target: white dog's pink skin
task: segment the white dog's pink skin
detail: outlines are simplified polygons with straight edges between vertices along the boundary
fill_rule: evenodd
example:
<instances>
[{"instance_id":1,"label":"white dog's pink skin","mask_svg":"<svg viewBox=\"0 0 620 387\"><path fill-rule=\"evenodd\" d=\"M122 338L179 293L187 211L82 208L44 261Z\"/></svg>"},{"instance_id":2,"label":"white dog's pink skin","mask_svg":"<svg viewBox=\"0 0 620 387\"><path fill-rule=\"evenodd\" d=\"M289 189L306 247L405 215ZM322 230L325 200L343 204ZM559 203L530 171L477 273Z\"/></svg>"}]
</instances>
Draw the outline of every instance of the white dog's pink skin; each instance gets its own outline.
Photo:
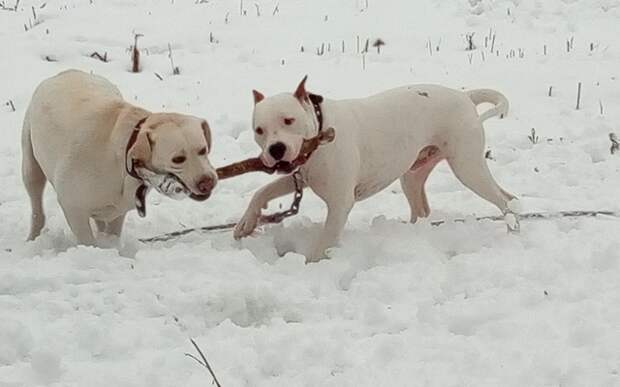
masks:
<instances>
[{"instance_id":1,"label":"white dog's pink skin","mask_svg":"<svg viewBox=\"0 0 620 387\"><path fill-rule=\"evenodd\" d=\"M498 92L486 89L463 92L436 85L415 85L390 90L367 98L344 100L324 100L321 105L325 127L333 126L336 131L335 142L321 146L301 169L305 184L324 200L328 209L326 221L320 237L306 257L309 263L324 257L326 249L337 244L349 214L355 202L368 198L400 178L402 187L411 209L411 222L431 214L424 188L425 181L436 164L445 158L459 180L474 192L495 205L504 213L510 213L508 202L515 197L504 190L494 181L484 158L484 135L482 120L497 115L504 116L508 109L508 100ZM282 160L290 161L296 157L302 140L318 134L318 121L306 92L304 78L293 94L286 93L267 98L255 91L254 127L256 140L263 150L263 160L269 165L275 164L277 155ZM254 195L244 215L233 232L236 239L252 234L262 209L270 200L294 191L293 177L285 176L262 188ZM479 116L475 106L484 102L492 103L496 106ZM274 151L272 147L279 142L286 148Z\"/></svg>"}]
</instances>

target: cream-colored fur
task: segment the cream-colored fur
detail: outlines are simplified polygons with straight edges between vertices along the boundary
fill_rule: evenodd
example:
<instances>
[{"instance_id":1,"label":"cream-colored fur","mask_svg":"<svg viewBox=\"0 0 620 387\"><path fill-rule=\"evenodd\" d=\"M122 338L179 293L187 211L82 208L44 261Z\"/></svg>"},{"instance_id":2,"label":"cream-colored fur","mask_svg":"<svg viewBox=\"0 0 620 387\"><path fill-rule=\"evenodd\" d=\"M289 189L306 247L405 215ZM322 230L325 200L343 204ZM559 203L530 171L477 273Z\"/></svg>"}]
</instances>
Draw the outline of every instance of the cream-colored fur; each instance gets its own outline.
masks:
<instances>
[{"instance_id":1,"label":"cream-colored fur","mask_svg":"<svg viewBox=\"0 0 620 387\"><path fill-rule=\"evenodd\" d=\"M509 101L495 90L475 90L463 92L436 85L414 85L393 89L367 98L343 100L324 100L321 105L324 119L324 127L334 127L336 131L335 141L319 148L301 170L306 185L325 201L328 211L323 231L311 251L305 252L308 261L314 261L324 256L325 250L337 243L354 203L372 196L399 178L411 210L411 221L415 222L418 217L427 217L430 213L424 185L429 173L439 161L446 160L459 180L477 194L495 205L505 214L511 213L507 203L515 197L504 190L493 179L484 157L484 135L482 121L494 115L506 115ZM305 89L304 79L293 93L284 93L267 98L255 91L254 127L256 140L263 150L262 157L266 165L273 165L278 161L291 161L296 158L303 139L317 134L318 121ZM251 234L257 225L262 210L270 200L294 191L293 176L286 176L258 190L234 231L235 238L241 238ZM496 106L479 116L475 106L484 102L491 103ZM515 218L511 228L519 228ZM280 149L274 152L275 145Z\"/></svg>"},{"instance_id":2,"label":"cream-colored fur","mask_svg":"<svg viewBox=\"0 0 620 387\"><path fill-rule=\"evenodd\" d=\"M104 78L74 70L69 70L43 81L35 91L25 117L22 135L23 162L22 167L24 183L30 197L32 209L31 229L28 240L38 237L45 222L42 199L45 183L49 180L57 194L58 201L71 229L81 244L91 245L96 243L89 221L92 217L100 231L120 236L126 213L135 208L135 193L141 182L127 174L125 166L126 147L134 128L140 120L144 119L135 144L129 151L129 156L141 163L144 167L161 172L175 173L197 200L206 200L217 180L217 176L207 157L210 146L210 130L205 120L190 116L172 113L153 113L125 102L118 89ZM179 155L186 159L181 163L171 161Z\"/></svg>"}]
</instances>

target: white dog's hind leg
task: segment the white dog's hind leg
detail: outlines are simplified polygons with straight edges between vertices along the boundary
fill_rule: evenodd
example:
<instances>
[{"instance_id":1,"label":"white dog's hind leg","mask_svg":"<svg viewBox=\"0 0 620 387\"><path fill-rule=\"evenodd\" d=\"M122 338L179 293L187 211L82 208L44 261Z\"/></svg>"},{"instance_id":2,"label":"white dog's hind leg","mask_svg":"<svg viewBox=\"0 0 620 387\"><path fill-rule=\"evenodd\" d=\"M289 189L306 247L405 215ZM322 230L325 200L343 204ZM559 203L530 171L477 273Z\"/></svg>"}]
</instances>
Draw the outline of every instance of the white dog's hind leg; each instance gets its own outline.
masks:
<instances>
[{"instance_id":1,"label":"white dog's hind leg","mask_svg":"<svg viewBox=\"0 0 620 387\"><path fill-rule=\"evenodd\" d=\"M424 218L430 215L430 209L425 192L424 185L426 178L413 171L409 171L402 176L400 180L401 186L410 206L410 222L415 223L419 217Z\"/></svg>"},{"instance_id":2,"label":"white dog's hind leg","mask_svg":"<svg viewBox=\"0 0 620 387\"><path fill-rule=\"evenodd\" d=\"M254 195L244 214L235 227L233 234L234 238L238 240L251 234L257 226L259 218L261 214L261 209L266 207L270 201L274 199L295 191L295 184L293 175L282 177L258 190ZM304 186L304 182L298 182Z\"/></svg>"},{"instance_id":3,"label":"white dog's hind leg","mask_svg":"<svg viewBox=\"0 0 620 387\"><path fill-rule=\"evenodd\" d=\"M329 248L335 246L339 241L351 210L355 202L352 189L351 192L346 195L341 196L326 202L328 210L327 217L325 223L318 240L311 253L306 256L306 262L316 262L325 256L325 251Z\"/></svg>"},{"instance_id":4,"label":"white dog's hind leg","mask_svg":"<svg viewBox=\"0 0 620 387\"><path fill-rule=\"evenodd\" d=\"M400 180L403 191L409 203L411 212L410 222L415 223L418 217L424 218L430 216L430 209L425 190L425 183L432 170L444 158L439 154L438 147L430 146L421 150L412 168L403 175Z\"/></svg>"},{"instance_id":5,"label":"white dog's hind leg","mask_svg":"<svg viewBox=\"0 0 620 387\"><path fill-rule=\"evenodd\" d=\"M461 148L452 156L447 159L450 166L457 178L467 187L481 197L497 206L504 215L513 214L509 207L508 203L514 196L503 190L495 181L482 154L482 149L471 149ZM510 231L518 231L519 226L516 218L507 223Z\"/></svg>"},{"instance_id":6,"label":"white dog's hind leg","mask_svg":"<svg viewBox=\"0 0 620 387\"><path fill-rule=\"evenodd\" d=\"M26 123L22 133L22 175L24 184L30 198L31 206L31 228L27 240L33 240L40 235L40 233L45 224L45 218L42 199L44 190L47 180L38 162L34 157L30 134L30 129Z\"/></svg>"}]
</instances>

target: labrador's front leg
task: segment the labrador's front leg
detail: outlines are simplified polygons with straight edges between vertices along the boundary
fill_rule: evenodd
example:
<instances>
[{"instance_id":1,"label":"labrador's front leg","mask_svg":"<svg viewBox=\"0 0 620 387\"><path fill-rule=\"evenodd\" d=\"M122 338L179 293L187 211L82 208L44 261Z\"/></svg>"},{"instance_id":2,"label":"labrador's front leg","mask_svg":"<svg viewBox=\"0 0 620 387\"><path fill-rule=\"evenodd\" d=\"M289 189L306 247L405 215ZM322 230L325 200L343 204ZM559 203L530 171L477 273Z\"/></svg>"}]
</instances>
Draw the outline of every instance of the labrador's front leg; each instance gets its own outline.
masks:
<instances>
[{"instance_id":1,"label":"labrador's front leg","mask_svg":"<svg viewBox=\"0 0 620 387\"><path fill-rule=\"evenodd\" d=\"M257 225L260 217L262 208L266 208L269 202L274 199L295 191L295 183L293 175L287 175L265 186L255 193L243 216L235 227L233 235L236 240L240 239L249 235L253 232Z\"/></svg>"}]
</instances>

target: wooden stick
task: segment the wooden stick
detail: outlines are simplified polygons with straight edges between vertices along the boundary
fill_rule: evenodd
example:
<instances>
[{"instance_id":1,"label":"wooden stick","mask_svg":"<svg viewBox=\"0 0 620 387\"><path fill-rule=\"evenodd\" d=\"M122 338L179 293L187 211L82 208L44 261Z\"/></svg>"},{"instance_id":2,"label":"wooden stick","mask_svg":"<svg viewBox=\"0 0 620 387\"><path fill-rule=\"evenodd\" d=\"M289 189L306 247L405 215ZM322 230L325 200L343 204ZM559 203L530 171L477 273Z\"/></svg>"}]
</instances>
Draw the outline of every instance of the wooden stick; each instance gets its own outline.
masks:
<instances>
[{"instance_id":1,"label":"wooden stick","mask_svg":"<svg viewBox=\"0 0 620 387\"><path fill-rule=\"evenodd\" d=\"M320 133L316 136L309 139L304 139L299 156L292 162L281 162L271 167L266 166L259 157L251 158L222 167L217 169L218 179L225 179L251 172L264 172L270 174L277 172L289 173L305 163L311 155L319 146L333 141L335 137L335 133L334 129L330 127Z\"/></svg>"}]
</instances>

